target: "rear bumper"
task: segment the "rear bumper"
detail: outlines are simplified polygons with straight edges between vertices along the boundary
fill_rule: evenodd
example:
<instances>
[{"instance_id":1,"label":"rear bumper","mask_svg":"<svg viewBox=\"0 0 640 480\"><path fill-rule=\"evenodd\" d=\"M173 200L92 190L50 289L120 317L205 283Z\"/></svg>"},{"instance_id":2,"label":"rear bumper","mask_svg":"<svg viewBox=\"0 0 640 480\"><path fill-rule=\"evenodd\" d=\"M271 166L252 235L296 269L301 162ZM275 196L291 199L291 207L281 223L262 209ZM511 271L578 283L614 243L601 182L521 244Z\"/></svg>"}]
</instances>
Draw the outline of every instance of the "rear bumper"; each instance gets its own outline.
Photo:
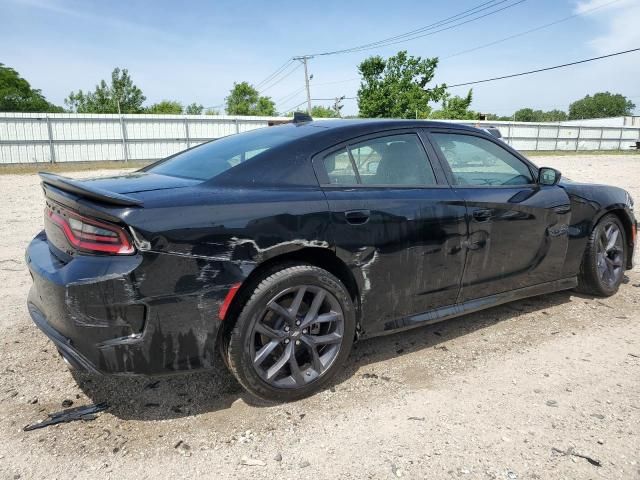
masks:
<instances>
[{"instance_id":1,"label":"rear bumper","mask_svg":"<svg viewBox=\"0 0 640 480\"><path fill-rule=\"evenodd\" d=\"M74 367L96 373L157 375L213 367L217 335L221 322L217 319L218 309L230 285L240 280L228 268L203 259L148 252L129 256L97 256L79 255L64 264L50 251L45 232L40 232L27 248L26 259L33 281L28 300L28 309L35 324L58 348L63 357ZM215 281L218 277L223 280L219 286Z\"/></svg>"},{"instance_id":2,"label":"rear bumper","mask_svg":"<svg viewBox=\"0 0 640 480\"><path fill-rule=\"evenodd\" d=\"M47 321L44 315L33 303L29 303L28 306L31 317L38 328L54 343L62 357L75 369L89 372L95 374L102 374L91 362L74 348L72 341L53 328Z\"/></svg>"}]
</instances>

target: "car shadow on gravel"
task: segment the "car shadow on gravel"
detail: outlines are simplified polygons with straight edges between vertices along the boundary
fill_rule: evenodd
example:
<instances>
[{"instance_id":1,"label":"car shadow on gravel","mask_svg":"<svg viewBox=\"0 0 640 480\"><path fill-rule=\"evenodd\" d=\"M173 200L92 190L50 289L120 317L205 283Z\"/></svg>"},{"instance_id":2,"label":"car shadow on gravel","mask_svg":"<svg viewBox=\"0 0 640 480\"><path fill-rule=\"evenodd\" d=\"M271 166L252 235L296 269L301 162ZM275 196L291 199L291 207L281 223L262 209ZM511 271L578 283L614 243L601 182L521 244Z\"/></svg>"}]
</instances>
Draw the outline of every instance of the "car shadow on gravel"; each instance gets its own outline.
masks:
<instances>
[{"instance_id":1,"label":"car shadow on gravel","mask_svg":"<svg viewBox=\"0 0 640 480\"><path fill-rule=\"evenodd\" d=\"M155 420L178 418L227 409L239 399L254 407L272 406L273 404L260 402L247 395L220 359L215 369L202 372L152 378L139 377L97 376L75 371L73 375L78 385L93 402L107 402L110 406L110 413L122 419ZM360 342L355 345L345 367L328 388L337 389L364 366L426 349L437 347L440 343L486 328L525 313L540 311L571 301L571 296L587 298L572 292L559 292L514 302L443 322Z\"/></svg>"}]
</instances>

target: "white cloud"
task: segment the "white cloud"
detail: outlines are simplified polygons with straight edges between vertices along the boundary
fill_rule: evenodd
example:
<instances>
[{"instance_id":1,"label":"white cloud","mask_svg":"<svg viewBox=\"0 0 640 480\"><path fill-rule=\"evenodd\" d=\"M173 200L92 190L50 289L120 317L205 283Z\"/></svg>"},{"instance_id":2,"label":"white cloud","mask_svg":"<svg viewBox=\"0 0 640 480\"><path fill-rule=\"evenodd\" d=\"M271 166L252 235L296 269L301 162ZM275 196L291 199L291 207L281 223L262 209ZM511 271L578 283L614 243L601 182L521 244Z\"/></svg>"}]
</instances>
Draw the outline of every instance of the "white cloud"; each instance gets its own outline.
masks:
<instances>
[{"instance_id":1,"label":"white cloud","mask_svg":"<svg viewBox=\"0 0 640 480\"><path fill-rule=\"evenodd\" d=\"M586 17L586 21L591 22L598 32L589 43L595 52L599 54L605 54L627 49L640 47L640 8L640 0L581 0L576 3L575 13L583 14L596 9Z\"/></svg>"}]
</instances>

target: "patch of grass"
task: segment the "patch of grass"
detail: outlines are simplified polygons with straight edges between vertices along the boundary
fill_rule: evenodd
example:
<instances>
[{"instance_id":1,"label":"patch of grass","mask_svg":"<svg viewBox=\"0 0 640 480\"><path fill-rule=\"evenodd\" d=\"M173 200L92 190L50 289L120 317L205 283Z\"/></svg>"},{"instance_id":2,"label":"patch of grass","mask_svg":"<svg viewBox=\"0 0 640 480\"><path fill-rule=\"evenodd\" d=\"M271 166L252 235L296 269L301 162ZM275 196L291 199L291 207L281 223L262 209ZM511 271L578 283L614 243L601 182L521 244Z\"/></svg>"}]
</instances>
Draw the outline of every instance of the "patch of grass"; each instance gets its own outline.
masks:
<instances>
[{"instance_id":1,"label":"patch of grass","mask_svg":"<svg viewBox=\"0 0 640 480\"><path fill-rule=\"evenodd\" d=\"M152 163L148 161L131 161L127 162L119 161L99 161L97 162L69 162L52 164L50 163L20 164L0 165L0 175L5 174L31 174L44 171L56 173L97 170L112 169L137 169Z\"/></svg>"},{"instance_id":2,"label":"patch of grass","mask_svg":"<svg viewBox=\"0 0 640 480\"><path fill-rule=\"evenodd\" d=\"M591 156L614 155L640 155L640 151L633 149L627 150L581 150L577 151L559 150L547 150L529 151L523 150L519 152L528 157L545 156Z\"/></svg>"}]
</instances>

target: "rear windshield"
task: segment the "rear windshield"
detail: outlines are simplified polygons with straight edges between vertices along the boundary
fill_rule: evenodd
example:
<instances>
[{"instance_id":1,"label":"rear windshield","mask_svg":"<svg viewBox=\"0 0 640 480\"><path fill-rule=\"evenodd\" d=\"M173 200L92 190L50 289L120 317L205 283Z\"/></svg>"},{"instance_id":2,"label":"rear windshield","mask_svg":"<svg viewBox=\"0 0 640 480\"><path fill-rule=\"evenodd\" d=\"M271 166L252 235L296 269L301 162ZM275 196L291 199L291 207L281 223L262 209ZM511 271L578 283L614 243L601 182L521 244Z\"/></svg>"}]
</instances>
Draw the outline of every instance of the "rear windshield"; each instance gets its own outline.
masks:
<instances>
[{"instance_id":1,"label":"rear windshield","mask_svg":"<svg viewBox=\"0 0 640 480\"><path fill-rule=\"evenodd\" d=\"M291 140L295 136L290 129L281 127L265 127L248 132L224 137L180 153L165 161L150 167L145 171L166 175L204 180L208 180L243 162L263 153L276 146Z\"/></svg>"}]
</instances>

